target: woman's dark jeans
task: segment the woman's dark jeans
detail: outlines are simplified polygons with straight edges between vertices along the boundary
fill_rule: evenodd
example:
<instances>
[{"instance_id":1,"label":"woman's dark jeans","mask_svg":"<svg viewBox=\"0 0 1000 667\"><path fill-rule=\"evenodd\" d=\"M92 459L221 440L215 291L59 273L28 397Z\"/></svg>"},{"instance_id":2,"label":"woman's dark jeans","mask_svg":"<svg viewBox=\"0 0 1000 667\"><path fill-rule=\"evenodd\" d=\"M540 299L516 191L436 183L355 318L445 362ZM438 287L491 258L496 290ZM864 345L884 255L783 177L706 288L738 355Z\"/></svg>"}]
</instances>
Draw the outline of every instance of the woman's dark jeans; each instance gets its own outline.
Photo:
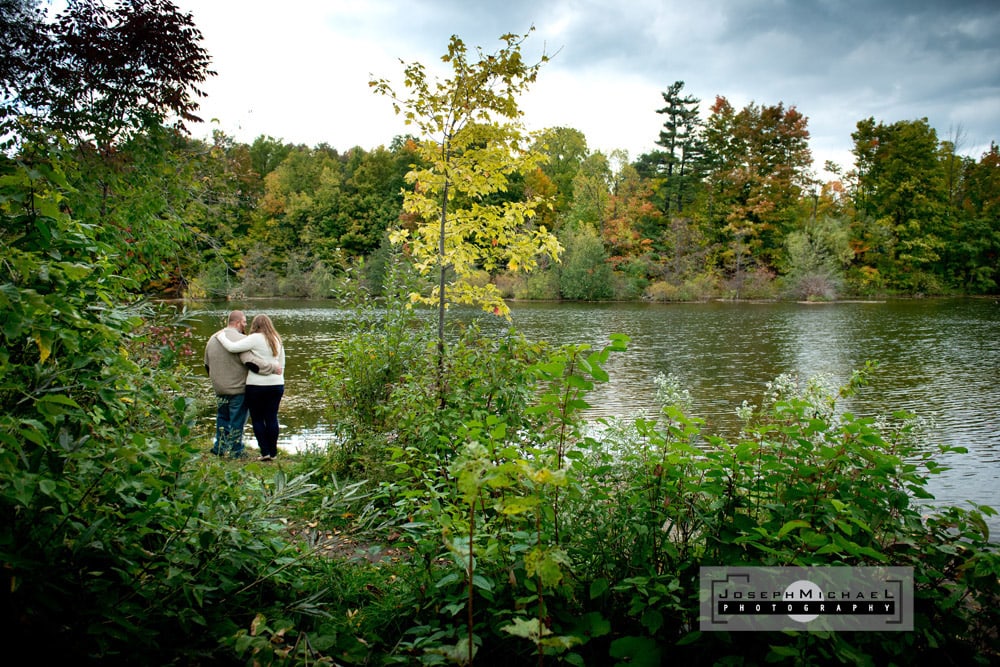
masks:
<instances>
[{"instance_id":1,"label":"woman's dark jeans","mask_svg":"<svg viewBox=\"0 0 1000 667\"><path fill-rule=\"evenodd\" d=\"M247 384L245 395L254 434L262 456L277 456L277 441L279 432L278 411L284 390L284 385L253 385Z\"/></svg>"}]
</instances>

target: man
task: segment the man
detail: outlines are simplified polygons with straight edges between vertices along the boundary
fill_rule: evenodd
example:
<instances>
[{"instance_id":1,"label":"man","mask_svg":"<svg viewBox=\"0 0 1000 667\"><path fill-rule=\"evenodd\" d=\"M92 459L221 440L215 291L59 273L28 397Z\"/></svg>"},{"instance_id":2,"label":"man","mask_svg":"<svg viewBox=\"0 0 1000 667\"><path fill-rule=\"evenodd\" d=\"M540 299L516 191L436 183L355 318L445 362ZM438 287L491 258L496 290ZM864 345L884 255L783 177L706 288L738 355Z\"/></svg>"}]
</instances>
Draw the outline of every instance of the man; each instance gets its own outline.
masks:
<instances>
[{"instance_id":1,"label":"man","mask_svg":"<svg viewBox=\"0 0 1000 667\"><path fill-rule=\"evenodd\" d=\"M217 400L216 431L214 444L211 450L213 454L241 459L245 456L243 439L244 427L249 413L244 398L248 368L262 375L282 372L279 366L266 362L252 352L231 354L212 335L206 347L204 357L204 365L212 381ZM229 314L227 327L222 330L221 334L234 341L245 338L244 332L247 322L245 314L236 309Z\"/></svg>"}]
</instances>

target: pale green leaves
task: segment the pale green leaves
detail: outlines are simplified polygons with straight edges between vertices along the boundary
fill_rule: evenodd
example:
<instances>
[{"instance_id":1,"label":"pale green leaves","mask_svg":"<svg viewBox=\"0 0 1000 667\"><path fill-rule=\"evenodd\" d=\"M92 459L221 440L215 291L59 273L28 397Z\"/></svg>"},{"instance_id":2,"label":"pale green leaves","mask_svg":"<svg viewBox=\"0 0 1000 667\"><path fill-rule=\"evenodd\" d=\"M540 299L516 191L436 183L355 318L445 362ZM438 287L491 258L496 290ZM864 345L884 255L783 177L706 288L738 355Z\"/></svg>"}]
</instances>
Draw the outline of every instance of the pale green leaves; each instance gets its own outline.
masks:
<instances>
[{"instance_id":1,"label":"pale green leaves","mask_svg":"<svg viewBox=\"0 0 1000 667\"><path fill-rule=\"evenodd\" d=\"M513 636L525 638L540 646L550 646L565 650L575 645L583 643L579 637L571 636L556 636L536 618L527 619L521 618L514 618L512 624L502 627L503 631Z\"/></svg>"},{"instance_id":2,"label":"pale green leaves","mask_svg":"<svg viewBox=\"0 0 1000 667\"><path fill-rule=\"evenodd\" d=\"M550 588L559 584L563 578L563 567L572 565L569 557L563 549L556 547L540 547L536 546L525 556L525 568L529 577L538 577L544 587Z\"/></svg>"}]
</instances>

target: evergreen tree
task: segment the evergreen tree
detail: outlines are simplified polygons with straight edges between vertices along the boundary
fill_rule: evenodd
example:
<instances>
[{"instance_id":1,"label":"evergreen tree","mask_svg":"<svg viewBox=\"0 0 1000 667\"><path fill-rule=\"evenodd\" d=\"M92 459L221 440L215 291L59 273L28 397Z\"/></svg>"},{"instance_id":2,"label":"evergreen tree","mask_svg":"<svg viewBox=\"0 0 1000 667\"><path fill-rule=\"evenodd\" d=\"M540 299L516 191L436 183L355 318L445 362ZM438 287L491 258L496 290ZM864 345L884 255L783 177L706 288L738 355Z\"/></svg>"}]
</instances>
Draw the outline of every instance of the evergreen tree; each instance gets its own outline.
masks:
<instances>
[{"instance_id":1,"label":"evergreen tree","mask_svg":"<svg viewBox=\"0 0 1000 667\"><path fill-rule=\"evenodd\" d=\"M660 133L656 144L664 148L664 152L658 152L663 161L661 165L665 194L664 201L666 214L681 213L691 197L700 176L698 162L703 152L700 135L699 100L691 95L681 96L684 81L676 81L662 95L666 106L656 112L665 115L664 128Z\"/></svg>"}]
</instances>

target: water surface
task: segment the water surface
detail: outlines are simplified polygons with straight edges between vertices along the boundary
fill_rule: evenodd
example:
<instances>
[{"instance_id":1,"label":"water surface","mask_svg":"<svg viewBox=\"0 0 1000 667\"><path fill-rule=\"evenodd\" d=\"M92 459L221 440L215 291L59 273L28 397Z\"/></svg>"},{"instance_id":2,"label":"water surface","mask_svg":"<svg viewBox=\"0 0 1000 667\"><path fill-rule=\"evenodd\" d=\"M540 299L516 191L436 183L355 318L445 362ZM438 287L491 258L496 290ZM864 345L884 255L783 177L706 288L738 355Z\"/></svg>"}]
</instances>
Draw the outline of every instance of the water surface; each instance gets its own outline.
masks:
<instances>
[{"instance_id":1,"label":"water surface","mask_svg":"<svg viewBox=\"0 0 1000 667\"><path fill-rule=\"evenodd\" d=\"M953 469L931 480L931 490L941 502L964 505L967 500L1000 508L1000 303L993 299L923 299L865 303L806 304L788 303L617 304L513 303L513 324L530 339L544 339L554 343L587 343L601 348L613 333L630 336L629 352L613 354L607 367L612 379L589 395L594 417L655 412L655 375L673 373L692 394L695 414L707 420L706 431L734 437L739 425L734 411L744 399L759 405L767 382L784 373L804 379L822 372L839 385L871 359L881 364L870 386L844 406L856 414L871 415L904 409L928 420L934 441L968 448L969 453L938 460ZM192 320L197 338L204 340L220 326L229 309L242 308L251 314L267 312L285 339L288 359L286 393L281 407L282 433L278 446L291 450L328 444L331 431L323 416L321 395L308 381L308 361L327 356L346 331L350 312L327 301L275 301L194 305ZM492 318L483 321L484 329L502 332L504 322ZM192 372L203 374L200 347L192 363ZM212 415L206 413L201 420L207 434L212 430ZM991 529L1000 535L1000 520L992 520Z\"/></svg>"}]
</instances>

